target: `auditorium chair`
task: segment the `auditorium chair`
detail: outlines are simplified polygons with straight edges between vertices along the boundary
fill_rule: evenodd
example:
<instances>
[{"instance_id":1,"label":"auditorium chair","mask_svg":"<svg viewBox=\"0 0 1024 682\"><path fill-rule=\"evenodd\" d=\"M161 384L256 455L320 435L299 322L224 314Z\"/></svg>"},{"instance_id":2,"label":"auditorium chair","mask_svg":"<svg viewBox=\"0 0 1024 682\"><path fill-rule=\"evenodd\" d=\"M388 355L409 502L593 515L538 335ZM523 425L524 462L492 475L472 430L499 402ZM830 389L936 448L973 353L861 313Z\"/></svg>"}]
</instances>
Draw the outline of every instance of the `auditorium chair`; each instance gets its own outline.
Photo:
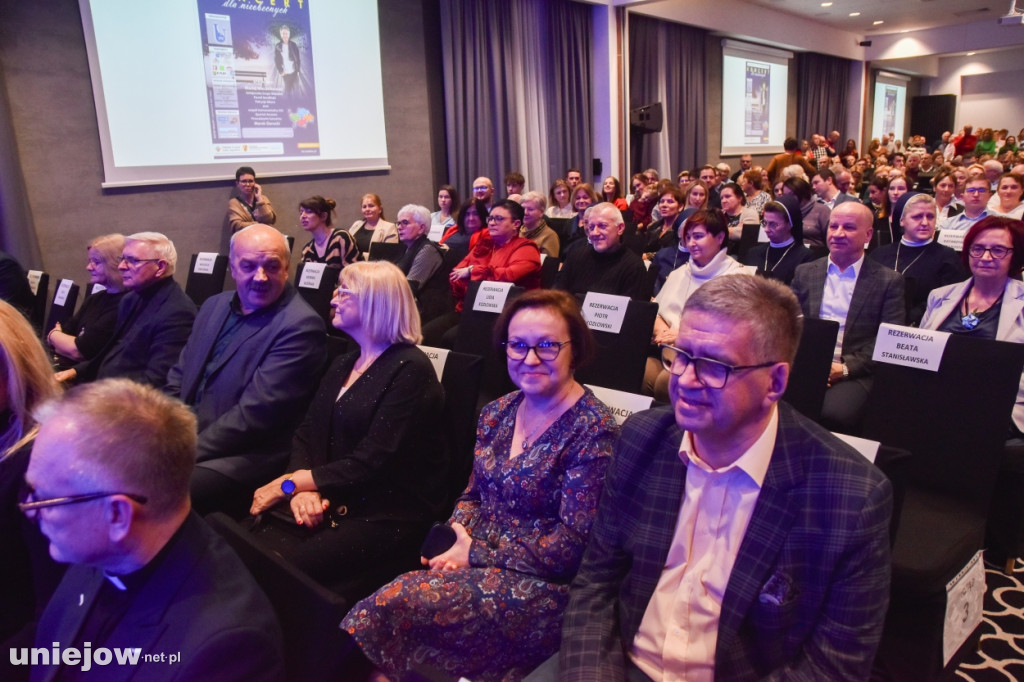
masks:
<instances>
[{"instance_id":1,"label":"auditorium chair","mask_svg":"<svg viewBox=\"0 0 1024 682\"><path fill-rule=\"evenodd\" d=\"M593 361L576 369L575 375L578 381L630 393L640 393L642 386L648 351L651 345L652 331L659 307L655 302L630 300L627 305L626 313L619 333L597 330L592 330L596 345Z\"/></svg>"},{"instance_id":2,"label":"auditorium chair","mask_svg":"<svg viewBox=\"0 0 1024 682\"><path fill-rule=\"evenodd\" d=\"M890 606L872 679L884 680L950 680L960 660L970 652L981 632L975 627L951 653L948 665L944 661L943 637L946 625L946 585L965 569L974 555L984 548L986 520L1024 361L1024 345L952 335L948 339L938 372L880 362L876 366L874 382L865 415L864 436L913 453L906 470L906 488L893 550ZM980 615L984 593L983 585L975 598L964 602L966 612Z\"/></svg>"},{"instance_id":3,"label":"auditorium chair","mask_svg":"<svg viewBox=\"0 0 1024 682\"><path fill-rule=\"evenodd\" d=\"M36 270L28 270L27 275L28 280L33 296L33 305L29 312L29 320L37 334L44 334L50 330L43 331L43 328L48 298L49 280L49 274L45 272Z\"/></svg>"},{"instance_id":4,"label":"auditorium chair","mask_svg":"<svg viewBox=\"0 0 1024 682\"><path fill-rule=\"evenodd\" d=\"M815 421L819 421L826 391L840 323L835 321L804 317L802 334L783 399L808 418Z\"/></svg>"},{"instance_id":5,"label":"auditorium chair","mask_svg":"<svg viewBox=\"0 0 1024 682\"><path fill-rule=\"evenodd\" d=\"M407 249L406 245L401 243L372 242L370 246L367 258L368 261L384 260L393 263L397 263L405 253Z\"/></svg>"},{"instance_id":6,"label":"auditorium chair","mask_svg":"<svg viewBox=\"0 0 1024 682\"><path fill-rule=\"evenodd\" d=\"M46 321L42 331L44 335L48 334L58 323L63 324L74 314L79 294L79 285L75 284L73 280L63 279L58 282Z\"/></svg>"},{"instance_id":7,"label":"auditorium chair","mask_svg":"<svg viewBox=\"0 0 1024 682\"><path fill-rule=\"evenodd\" d=\"M499 313L487 311L474 310L474 304L482 282L474 281L469 284L453 350L463 353L481 356L484 363L480 394L476 406L480 408L488 402L515 389L508 375L505 353L499 353L494 350L492 338L493 332ZM522 287L512 286L505 301L506 305L524 292Z\"/></svg>"},{"instance_id":8,"label":"auditorium chair","mask_svg":"<svg viewBox=\"0 0 1024 682\"><path fill-rule=\"evenodd\" d=\"M313 263L299 263L297 267L294 281L298 293L325 322L329 334L336 335L340 333L332 326L333 312L331 305L334 291L337 287L338 277L341 271L340 267ZM312 270L323 270L319 277L308 277L303 281L303 274L308 267Z\"/></svg>"},{"instance_id":9,"label":"auditorium chair","mask_svg":"<svg viewBox=\"0 0 1024 682\"><path fill-rule=\"evenodd\" d=\"M228 265L228 257L221 254L204 253L204 254L192 254L186 284L185 292L198 308L208 299L224 291ZM206 257L204 263L213 255L213 261L211 272L196 272L197 262L201 255Z\"/></svg>"}]
</instances>

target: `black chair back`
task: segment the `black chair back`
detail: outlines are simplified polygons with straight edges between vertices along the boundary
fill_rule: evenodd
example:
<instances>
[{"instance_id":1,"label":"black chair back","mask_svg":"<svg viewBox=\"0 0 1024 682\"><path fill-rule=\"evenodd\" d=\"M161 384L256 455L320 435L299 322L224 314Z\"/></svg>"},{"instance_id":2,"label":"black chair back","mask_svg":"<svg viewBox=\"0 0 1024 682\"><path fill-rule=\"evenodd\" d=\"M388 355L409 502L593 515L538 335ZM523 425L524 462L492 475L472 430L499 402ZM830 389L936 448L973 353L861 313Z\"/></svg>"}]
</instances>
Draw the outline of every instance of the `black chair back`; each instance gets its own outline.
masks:
<instances>
[{"instance_id":1,"label":"black chair back","mask_svg":"<svg viewBox=\"0 0 1024 682\"><path fill-rule=\"evenodd\" d=\"M27 273L29 283L33 296L33 302L29 317L30 322L37 333L44 333L43 327L46 317L46 310L48 298L49 282L49 274L43 271L29 270Z\"/></svg>"},{"instance_id":2,"label":"black chair back","mask_svg":"<svg viewBox=\"0 0 1024 682\"><path fill-rule=\"evenodd\" d=\"M576 369L575 375L578 381L630 393L640 393L654 324L658 311L658 305L654 302L629 300L621 330L617 334L599 330L592 330L596 343L596 352L593 362Z\"/></svg>"},{"instance_id":3,"label":"black chair back","mask_svg":"<svg viewBox=\"0 0 1024 682\"><path fill-rule=\"evenodd\" d=\"M548 256L543 259L540 272L541 280L541 288L552 288L558 273L560 264L560 259Z\"/></svg>"},{"instance_id":4,"label":"black chair back","mask_svg":"<svg viewBox=\"0 0 1024 682\"><path fill-rule=\"evenodd\" d=\"M296 270L295 283L298 293L322 318L325 322L329 334L337 332L332 326L333 313L330 303L337 283L341 268L334 266L325 266L321 264L307 263L299 263ZM303 275L308 267L311 269L304 280ZM319 271L322 266L322 272L318 278L314 271Z\"/></svg>"},{"instance_id":5,"label":"black chair back","mask_svg":"<svg viewBox=\"0 0 1024 682\"><path fill-rule=\"evenodd\" d=\"M62 279L55 289L54 297L43 330L47 334L58 323L62 324L74 314L80 290L79 285L75 284L72 280Z\"/></svg>"},{"instance_id":6,"label":"black chair back","mask_svg":"<svg viewBox=\"0 0 1024 682\"><path fill-rule=\"evenodd\" d=\"M737 259L742 263L746 255L753 247L757 245L761 227L759 223L743 223L738 249Z\"/></svg>"},{"instance_id":7,"label":"black chair back","mask_svg":"<svg viewBox=\"0 0 1024 682\"><path fill-rule=\"evenodd\" d=\"M367 259L371 261L378 260L384 260L393 263L397 263L406 252L407 247L402 243L371 242Z\"/></svg>"},{"instance_id":8,"label":"black chair back","mask_svg":"<svg viewBox=\"0 0 1024 682\"><path fill-rule=\"evenodd\" d=\"M285 647L285 665L288 680L314 680L343 679L344 660L351 656L356 644L338 627L351 605L342 597L319 584L279 556L265 550L253 541L248 531L224 513L216 512L204 518L212 528L221 535L238 555L269 599L283 630Z\"/></svg>"},{"instance_id":9,"label":"black chair back","mask_svg":"<svg viewBox=\"0 0 1024 682\"><path fill-rule=\"evenodd\" d=\"M185 292L199 308L209 298L224 291L229 262L228 257L221 254L192 254L188 274ZM198 267L203 272L196 272ZM202 261L199 256L203 256ZM211 265L211 256L213 256Z\"/></svg>"},{"instance_id":10,"label":"black chair back","mask_svg":"<svg viewBox=\"0 0 1024 682\"><path fill-rule=\"evenodd\" d=\"M783 399L804 415L815 421L819 421L825 395L839 329L839 322L805 317L803 331Z\"/></svg>"},{"instance_id":11,"label":"black chair back","mask_svg":"<svg viewBox=\"0 0 1024 682\"><path fill-rule=\"evenodd\" d=\"M516 388L508 377L506 360L503 354L498 354L493 350L492 337L495 323L500 313L495 312L474 310L474 303L479 292L481 281L474 281L469 284L463 311L460 318L457 336L453 350L458 352L481 356L484 360L483 376L480 394L477 405L480 406ZM522 287L512 286L506 299L506 305L524 292Z\"/></svg>"}]
</instances>

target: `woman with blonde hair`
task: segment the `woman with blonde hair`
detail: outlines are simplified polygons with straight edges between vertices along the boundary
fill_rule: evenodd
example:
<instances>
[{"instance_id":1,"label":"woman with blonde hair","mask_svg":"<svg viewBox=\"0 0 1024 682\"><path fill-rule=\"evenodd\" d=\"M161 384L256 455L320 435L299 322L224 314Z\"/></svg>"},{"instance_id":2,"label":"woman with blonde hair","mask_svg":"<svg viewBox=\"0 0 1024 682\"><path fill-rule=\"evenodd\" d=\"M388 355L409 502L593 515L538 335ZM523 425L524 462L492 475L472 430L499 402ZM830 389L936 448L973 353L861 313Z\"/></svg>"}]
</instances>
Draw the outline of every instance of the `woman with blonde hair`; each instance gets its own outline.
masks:
<instances>
[{"instance_id":1,"label":"woman with blonde hair","mask_svg":"<svg viewBox=\"0 0 1024 682\"><path fill-rule=\"evenodd\" d=\"M37 527L22 515L17 507L31 448L37 429L34 413L37 407L60 392L47 356L34 331L21 313L4 301L0 301L0 544L4 549L5 578L0 587L0 638L6 640L34 618L45 605L49 595L59 579L59 570L49 558L46 539L41 535Z\"/></svg>"},{"instance_id":2,"label":"woman with blonde hair","mask_svg":"<svg viewBox=\"0 0 1024 682\"><path fill-rule=\"evenodd\" d=\"M416 345L421 339L420 319L407 278L397 266L385 261L353 263L342 270L332 303L334 327L350 334L359 348L336 359L325 374L305 418L296 431L286 472L255 491L250 512L258 517L255 539L325 585L353 601L418 563L420 542L447 502L448 455L444 443L441 421L444 395L431 361Z\"/></svg>"},{"instance_id":3,"label":"woman with blonde hair","mask_svg":"<svg viewBox=\"0 0 1024 682\"><path fill-rule=\"evenodd\" d=\"M87 247L88 260L87 267L90 285L100 285L101 289L87 296L78 312L63 323L59 323L47 334L47 341L54 351L54 365L62 370L71 368L75 363L95 357L109 340L115 329L119 302L126 292L123 285L121 272L118 267L124 246L124 235L114 233L97 237Z\"/></svg>"}]
</instances>

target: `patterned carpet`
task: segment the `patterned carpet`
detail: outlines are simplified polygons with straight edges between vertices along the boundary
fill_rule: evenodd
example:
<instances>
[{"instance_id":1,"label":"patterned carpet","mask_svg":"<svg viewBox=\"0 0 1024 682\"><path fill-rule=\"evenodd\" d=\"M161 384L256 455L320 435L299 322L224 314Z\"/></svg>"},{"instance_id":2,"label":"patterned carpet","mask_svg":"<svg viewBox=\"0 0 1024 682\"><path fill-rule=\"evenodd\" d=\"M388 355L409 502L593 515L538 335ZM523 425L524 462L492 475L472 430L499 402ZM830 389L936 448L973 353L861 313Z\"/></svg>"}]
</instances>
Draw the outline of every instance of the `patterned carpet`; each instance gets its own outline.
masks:
<instances>
[{"instance_id":1,"label":"patterned carpet","mask_svg":"<svg viewBox=\"0 0 1024 682\"><path fill-rule=\"evenodd\" d=\"M1014 576L1006 576L999 567L986 563L986 592L980 651L962 664L957 672L957 679L975 682L1019 682L1024 680L1024 561L1017 559Z\"/></svg>"}]
</instances>

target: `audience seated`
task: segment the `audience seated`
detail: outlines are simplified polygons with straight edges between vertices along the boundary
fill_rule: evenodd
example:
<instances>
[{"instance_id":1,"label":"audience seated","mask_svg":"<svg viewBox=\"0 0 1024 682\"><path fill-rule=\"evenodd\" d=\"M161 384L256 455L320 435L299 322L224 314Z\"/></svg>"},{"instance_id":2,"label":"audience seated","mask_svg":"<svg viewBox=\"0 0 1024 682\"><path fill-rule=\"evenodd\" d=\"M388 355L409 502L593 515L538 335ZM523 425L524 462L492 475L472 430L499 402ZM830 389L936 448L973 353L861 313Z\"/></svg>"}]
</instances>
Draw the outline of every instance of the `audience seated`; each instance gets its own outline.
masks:
<instances>
[{"instance_id":1,"label":"audience seated","mask_svg":"<svg viewBox=\"0 0 1024 682\"><path fill-rule=\"evenodd\" d=\"M58 323L46 337L55 354L55 366L62 371L71 368L75 363L95 357L109 340L115 329L119 302L125 293L121 272L118 268L124 245L124 236L119 234L111 234L96 238L87 246L89 281L90 285L100 285L102 289L87 296L80 309L63 323Z\"/></svg>"},{"instance_id":2,"label":"audience seated","mask_svg":"<svg viewBox=\"0 0 1024 682\"><path fill-rule=\"evenodd\" d=\"M397 230L395 224L387 221L384 217L384 211L380 197L372 192L363 196L361 200L361 212L364 219L355 221L350 227L348 231L355 241L362 258L367 259L371 243L377 242L392 243L398 243Z\"/></svg>"},{"instance_id":3,"label":"audience seated","mask_svg":"<svg viewBox=\"0 0 1024 682\"><path fill-rule=\"evenodd\" d=\"M645 285L647 272L640 257L624 247L621 240L625 230L621 211L612 204L606 202L597 204L588 209L586 225L587 243L572 251L563 264L555 280L554 288L576 294L594 292L625 296L638 300L646 299Z\"/></svg>"},{"instance_id":4,"label":"audience seated","mask_svg":"<svg viewBox=\"0 0 1024 682\"><path fill-rule=\"evenodd\" d=\"M303 246L301 253L301 262L321 263L331 266L342 268L358 260L360 256L355 240L349 232L339 228L332 228L332 219L335 212L336 203L333 199L329 199L316 195L300 202L300 223L303 229L311 234L311 240Z\"/></svg>"},{"instance_id":5,"label":"audience seated","mask_svg":"<svg viewBox=\"0 0 1024 682\"><path fill-rule=\"evenodd\" d=\"M480 239L476 235L486 232L486 221L488 213L488 208L484 202L476 199L471 199L461 206L459 210L456 224L446 230L440 241L449 251L458 256L457 260L461 260L470 250L471 240L475 238Z\"/></svg>"},{"instance_id":6,"label":"audience seated","mask_svg":"<svg viewBox=\"0 0 1024 682\"><path fill-rule=\"evenodd\" d=\"M236 188L229 200L227 214L227 221L232 234L251 224L258 223L272 225L276 224L276 215L268 197L263 194L261 186L257 184L254 168L243 166L236 169Z\"/></svg>"},{"instance_id":7,"label":"audience seated","mask_svg":"<svg viewBox=\"0 0 1024 682\"><path fill-rule=\"evenodd\" d=\"M659 184L658 206L661 217L647 227L645 245L643 249L643 256L645 260L653 260L654 254L663 248L674 247L679 243L679 237L678 232L684 221L682 213L686 199L683 191L672 182L664 182Z\"/></svg>"},{"instance_id":8,"label":"audience seated","mask_svg":"<svg viewBox=\"0 0 1024 682\"><path fill-rule=\"evenodd\" d=\"M454 532L447 551L420 560L427 569L403 575L354 606L342 624L375 666L396 680L410 670L428 678L517 679L558 650L569 584L579 565L597 506L617 427L610 410L573 378L573 369L586 360L594 344L574 298L558 291L527 292L510 304L500 318L495 332L507 354L509 375L520 390L487 405L481 414L472 476L448 523Z\"/></svg>"},{"instance_id":9,"label":"audience seated","mask_svg":"<svg viewBox=\"0 0 1024 682\"><path fill-rule=\"evenodd\" d=\"M609 176L604 179L602 186L602 190L600 198L601 202L613 203L620 211L627 211L628 204L623 196L621 185L617 177Z\"/></svg>"},{"instance_id":10,"label":"audience seated","mask_svg":"<svg viewBox=\"0 0 1024 682\"><path fill-rule=\"evenodd\" d=\"M803 225L803 236L804 244L809 247L820 247L825 245L825 238L829 222L829 216L831 209L823 203L815 200L810 183L802 177L789 177L783 184L783 193L793 194L800 202Z\"/></svg>"},{"instance_id":11,"label":"audience seated","mask_svg":"<svg viewBox=\"0 0 1024 682\"><path fill-rule=\"evenodd\" d=\"M563 246L562 254L563 259L573 250L585 244L586 238L585 214L590 207L598 203L598 197L593 187L588 183L581 183L572 191L572 202L576 213L569 222L562 240Z\"/></svg>"},{"instance_id":12,"label":"audience seated","mask_svg":"<svg viewBox=\"0 0 1024 682\"><path fill-rule=\"evenodd\" d=\"M859 432L862 414L870 391L875 339L881 323L904 324L906 311L903 277L875 261L865 258L865 248L872 236L872 215L870 209L856 202L845 202L832 211L827 232L829 257L806 263L797 267L792 286L806 317L839 321L840 329L822 412L822 423L831 430L854 435Z\"/></svg>"},{"instance_id":13,"label":"audience seated","mask_svg":"<svg viewBox=\"0 0 1024 682\"><path fill-rule=\"evenodd\" d=\"M975 224L989 215L987 207L991 194L989 181L983 177L975 177L966 179L964 189L964 210L956 215L951 214L939 227L940 230L967 231Z\"/></svg>"},{"instance_id":14,"label":"audience seated","mask_svg":"<svg viewBox=\"0 0 1024 682\"><path fill-rule=\"evenodd\" d=\"M233 235L230 246L230 271L238 290L220 293L204 302L183 351L167 377L167 392L190 406L196 415L198 428L197 461L191 480L192 506L202 515L221 510L235 516L243 516L255 486L284 471L292 434L305 412L326 359L324 323L289 283L290 253L283 235L272 227L254 224Z\"/></svg>"},{"instance_id":15,"label":"audience seated","mask_svg":"<svg viewBox=\"0 0 1024 682\"><path fill-rule=\"evenodd\" d=\"M165 235L154 232L141 232L126 237L119 268L125 289L129 291L119 303L117 321L113 335L95 356L57 374L58 381L90 381L95 379L122 377L161 388L165 385L168 372L177 359L190 333L196 314L196 307L173 278L177 257L173 243Z\"/></svg>"},{"instance_id":16,"label":"audience seated","mask_svg":"<svg viewBox=\"0 0 1024 682\"><path fill-rule=\"evenodd\" d=\"M788 285L792 282L797 266L813 259L813 255L803 243L802 236L802 213L796 196L785 194L765 205L762 224L770 243L756 245L747 252L742 260L744 265L756 267L759 275L780 281Z\"/></svg>"},{"instance_id":17,"label":"audience seated","mask_svg":"<svg viewBox=\"0 0 1024 682\"><path fill-rule=\"evenodd\" d=\"M440 225L442 229L442 233L456 224L458 216L457 212L460 205L458 192L456 188L448 183L439 188L437 196L438 211L431 213L431 226Z\"/></svg>"},{"instance_id":18,"label":"audience seated","mask_svg":"<svg viewBox=\"0 0 1024 682\"><path fill-rule=\"evenodd\" d=\"M447 272L443 266L444 260L444 251L438 245L428 239L430 214L426 207L409 204L400 209L397 218L397 227L400 241L405 245L406 250L397 263L398 267L406 276L413 290L422 321L427 321L448 313L453 307L447 279Z\"/></svg>"},{"instance_id":19,"label":"audience seated","mask_svg":"<svg viewBox=\"0 0 1024 682\"><path fill-rule=\"evenodd\" d=\"M760 222L760 217L756 209L746 206L746 197L737 184L731 182L722 185L719 193L721 207L728 226L728 242L731 254L737 250L744 224Z\"/></svg>"},{"instance_id":20,"label":"audience seated","mask_svg":"<svg viewBox=\"0 0 1024 682\"><path fill-rule=\"evenodd\" d=\"M446 497L445 485L449 459L440 425L444 395L433 366L416 344L421 341L419 317L406 277L396 266L383 260L352 265L341 272L334 300L334 325L354 338L359 349L337 358L324 376L305 417L294 436L290 459L284 473L254 491L250 512L260 518L253 537L270 551L276 552L322 584L354 601L416 562L419 546Z\"/></svg>"},{"instance_id":21,"label":"audience seated","mask_svg":"<svg viewBox=\"0 0 1024 682\"><path fill-rule=\"evenodd\" d=\"M548 226L545 218L546 200L541 192L531 191L522 195L519 202L523 208L524 214L523 224L520 230L520 236L535 242L541 254L558 259L560 251L560 240L555 231Z\"/></svg>"},{"instance_id":22,"label":"audience seated","mask_svg":"<svg viewBox=\"0 0 1024 682\"><path fill-rule=\"evenodd\" d=\"M907 323L916 327L924 314L929 293L934 289L965 280L967 276L958 254L952 249L934 241L937 216L934 199L928 195L911 192L901 197L893 211L894 219L900 219L902 236L898 242L879 247L871 252L869 257L907 278L906 286L912 286Z\"/></svg>"},{"instance_id":23,"label":"audience seated","mask_svg":"<svg viewBox=\"0 0 1024 682\"><path fill-rule=\"evenodd\" d=\"M488 211L493 205L495 200L493 183L490 178L482 176L475 179L472 186L472 195L474 199L483 202Z\"/></svg>"},{"instance_id":24,"label":"audience seated","mask_svg":"<svg viewBox=\"0 0 1024 682\"><path fill-rule=\"evenodd\" d=\"M565 180L559 178L554 181L549 190L549 199L548 206L544 214L546 217L557 218L571 218L575 213L571 204L571 189Z\"/></svg>"},{"instance_id":25,"label":"audience seated","mask_svg":"<svg viewBox=\"0 0 1024 682\"><path fill-rule=\"evenodd\" d=\"M1024 202L1022 198L1024 194L1024 177L1014 172L1002 173L997 181L996 195L989 201L988 210L991 215L1003 216L1018 220L1024 219Z\"/></svg>"}]
</instances>

